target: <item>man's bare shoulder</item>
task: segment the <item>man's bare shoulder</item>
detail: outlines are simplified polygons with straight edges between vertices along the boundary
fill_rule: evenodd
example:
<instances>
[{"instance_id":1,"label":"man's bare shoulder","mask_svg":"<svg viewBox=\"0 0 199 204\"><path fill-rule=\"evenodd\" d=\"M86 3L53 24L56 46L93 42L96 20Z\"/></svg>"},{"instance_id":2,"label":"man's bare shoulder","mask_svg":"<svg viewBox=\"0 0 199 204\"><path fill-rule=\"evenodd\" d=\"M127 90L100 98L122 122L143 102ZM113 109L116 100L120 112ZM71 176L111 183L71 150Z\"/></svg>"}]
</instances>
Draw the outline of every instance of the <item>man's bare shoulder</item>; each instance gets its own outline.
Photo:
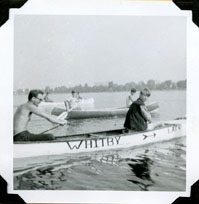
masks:
<instances>
[{"instance_id":1,"label":"man's bare shoulder","mask_svg":"<svg viewBox=\"0 0 199 204\"><path fill-rule=\"evenodd\" d=\"M18 107L22 109L27 109L31 108L32 104L31 104L27 102L27 103L22 104Z\"/></svg>"},{"instance_id":2,"label":"man's bare shoulder","mask_svg":"<svg viewBox=\"0 0 199 204\"><path fill-rule=\"evenodd\" d=\"M32 112L33 111L34 113L34 110L39 109L37 107L32 104L27 102L28 103L25 103L19 106L18 109L19 109L23 111L27 111Z\"/></svg>"},{"instance_id":3,"label":"man's bare shoulder","mask_svg":"<svg viewBox=\"0 0 199 204\"><path fill-rule=\"evenodd\" d=\"M31 111L31 109L28 103L23 103L25 104L21 104L17 109L15 113L15 117L21 116L25 116L29 115L29 114Z\"/></svg>"},{"instance_id":4,"label":"man's bare shoulder","mask_svg":"<svg viewBox=\"0 0 199 204\"><path fill-rule=\"evenodd\" d=\"M28 108L27 103L25 103L20 105L19 105L17 109L17 110L24 111L22 110L27 110Z\"/></svg>"},{"instance_id":5,"label":"man's bare shoulder","mask_svg":"<svg viewBox=\"0 0 199 204\"><path fill-rule=\"evenodd\" d=\"M35 104L29 103L25 103L27 104L24 104L26 108L32 112L38 112L39 111L39 107L34 105Z\"/></svg>"}]
</instances>

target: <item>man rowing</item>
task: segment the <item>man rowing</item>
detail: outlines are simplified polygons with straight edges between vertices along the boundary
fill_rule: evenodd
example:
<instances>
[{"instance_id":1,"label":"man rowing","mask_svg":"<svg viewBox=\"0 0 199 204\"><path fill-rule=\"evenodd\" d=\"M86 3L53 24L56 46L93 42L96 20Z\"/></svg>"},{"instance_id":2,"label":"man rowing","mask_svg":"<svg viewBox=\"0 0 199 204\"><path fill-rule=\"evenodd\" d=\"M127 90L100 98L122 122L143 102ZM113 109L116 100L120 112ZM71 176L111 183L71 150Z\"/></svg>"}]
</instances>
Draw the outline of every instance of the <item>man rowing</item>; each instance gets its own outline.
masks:
<instances>
[{"instance_id":1,"label":"man rowing","mask_svg":"<svg viewBox=\"0 0 199 204\"><path fill-rule=\"evenodd\" d=\"M152 120L150 112L148 111L146 106L145 103L150 96L151 94L149 89L147 88L145 88L140 91L140 93L139 98L131 104L126 116L124 127L127 129L138 131L143 131L148 129L152 129L159 126L162 126L162 123L158 122L155 122Z\"/></svg>"},{"instance_id":2,"label":"man rowing","mask_svg":"<svg viewBox=\"0 0 199 204\"><path fill-rule=\"evenodd\" d=\"M43 102L43 97L44 93L40 90L31 90L29 93L28 97L28 101L24 104L20 105L17 109L14 115L14 141L34 141L53 140L54 138L55 137L51 134L36 134L30 133L27 129L27 127L31 119L32 114L34 114L43 118L53 123L63 125L67 123L65 122L67 121L58 119L44 112L38 107L41 102L42 100Z\"/></svg>"}]
</instances>

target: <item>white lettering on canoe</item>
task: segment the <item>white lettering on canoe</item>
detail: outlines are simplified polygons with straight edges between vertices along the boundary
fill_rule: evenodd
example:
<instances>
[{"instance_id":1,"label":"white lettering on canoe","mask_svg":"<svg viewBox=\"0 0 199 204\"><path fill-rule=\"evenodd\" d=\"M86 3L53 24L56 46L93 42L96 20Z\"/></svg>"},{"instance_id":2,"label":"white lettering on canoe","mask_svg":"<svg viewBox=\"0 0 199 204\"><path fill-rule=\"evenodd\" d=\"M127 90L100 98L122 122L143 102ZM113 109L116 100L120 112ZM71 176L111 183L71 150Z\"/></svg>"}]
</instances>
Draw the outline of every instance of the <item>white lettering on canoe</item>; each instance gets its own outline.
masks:
<instances>
[{"instance_id":1,"label":"white lettering on canoe","mask_svg":"<svg viewBox=\"0 0 199 204\"><path fill-rule=\"evenodd\" d=\"M83 146L86 149L94 149L100 147L107 147L116 145L120 145L119 144L121 138L119 135L118 137L104 138L94 139L86 140L72 141L68 141L66 142L70 150L76 150L74 149L78 150L82 148Z\"/></svg>"}]
</instances>

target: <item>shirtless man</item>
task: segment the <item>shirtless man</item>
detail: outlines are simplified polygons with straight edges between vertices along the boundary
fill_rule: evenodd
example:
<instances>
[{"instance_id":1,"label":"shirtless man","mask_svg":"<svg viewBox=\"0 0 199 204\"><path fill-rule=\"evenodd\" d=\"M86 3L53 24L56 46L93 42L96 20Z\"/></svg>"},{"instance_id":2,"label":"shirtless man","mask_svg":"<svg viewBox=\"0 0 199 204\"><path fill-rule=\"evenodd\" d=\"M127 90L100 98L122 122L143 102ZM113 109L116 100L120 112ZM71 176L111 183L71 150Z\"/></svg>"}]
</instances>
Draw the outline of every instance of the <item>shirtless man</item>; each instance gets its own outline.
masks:
<instances>
[{"instance_id":1,"label":"shirtless man","mask_svg":"<svg viewBox=\"0 0 199 204\"><path fill-rule=\"evenodd\" d=\"M28 132L27 128L28 124L31 119L31 115L34 114L44 118L49 121L53 123L62 125L66 124L66 120L59 120L48 114L47 114L40 109L38 107L42 100L43 102L43 95L44 93L40 90L31 90L29 93L28 98L28 102L19 106L16 111L14 115L14 141L36 141L49 140L53 140L54 136L51 134L33 134L29 132Z\"/></svg>"}]
</instances>

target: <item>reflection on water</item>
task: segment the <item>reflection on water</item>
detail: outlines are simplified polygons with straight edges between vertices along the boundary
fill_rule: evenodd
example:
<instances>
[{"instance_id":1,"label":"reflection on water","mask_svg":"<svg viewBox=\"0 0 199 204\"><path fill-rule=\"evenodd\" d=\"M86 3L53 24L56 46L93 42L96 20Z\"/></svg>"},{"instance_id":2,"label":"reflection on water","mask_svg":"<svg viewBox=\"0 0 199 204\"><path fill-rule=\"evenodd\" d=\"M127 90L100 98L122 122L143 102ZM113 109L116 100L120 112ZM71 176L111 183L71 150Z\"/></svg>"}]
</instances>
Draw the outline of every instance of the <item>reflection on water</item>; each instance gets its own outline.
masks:
<instances>
[{"instance_id":1,"label":"reflection on water","mask_svg":"<svg viewBox=\"0 0 199 204\"><path fill-rule=\"evenodd\" d=\"M141 158L135 159L129 159L128 164L132 172L136 177L141 179L142 180L152 182L147 184L138 180L136 180L130 179L129 181L139 186L141 190L147 191L149 186L150 186L155 182L151 179L150 172L150 167L153 163L153 161L145 155L141 156L139 157Z\"/></svg>"},{"instance_id":2,"label":"reflection on water","mask_svg":"<svg viewBox=\"0 0 199 204\"><path fill-rule=\"evenodd\" d=\"M22 189L32 190L37 189L44 190L115 190L138 191L181 191L185 190L185 175L186 171L185 160L185 138L181 138L168 142L148 145L140 147L120 150L105 151L96 153L86 153L74 155L48 156L35 158L31 161L28 157L20 162L24 165L22 168L18 161L15 161L14 182L14 188L24 190Z\"/></svg>"}]
</instances>

